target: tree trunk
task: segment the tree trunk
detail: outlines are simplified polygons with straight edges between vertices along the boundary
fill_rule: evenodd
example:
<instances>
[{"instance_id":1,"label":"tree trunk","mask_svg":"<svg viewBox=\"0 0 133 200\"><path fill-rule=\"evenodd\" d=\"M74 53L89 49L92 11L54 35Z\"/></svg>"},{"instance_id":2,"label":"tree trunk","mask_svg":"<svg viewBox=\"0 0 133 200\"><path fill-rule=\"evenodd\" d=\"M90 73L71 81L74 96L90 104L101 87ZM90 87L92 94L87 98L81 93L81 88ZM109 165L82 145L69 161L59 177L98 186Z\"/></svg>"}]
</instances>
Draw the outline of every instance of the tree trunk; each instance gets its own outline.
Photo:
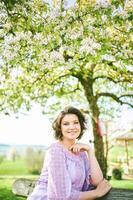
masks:
<instances>
[{"instance_id":1,"label":"tree trunk","mask_svg":"<svg viewBox=\"0 0 133 200\"><path fill-rule=\"evenodd\" d=\"M93 128L94 140L95 154L97 158L103 173L104 177L106 177L107 171L107 161L104 155L104 144L101 129L100 131L99 120L99 110L96 104L95 103L93 110L91 108L92 116L92 122Z\"/></svg>"},{"instance_id":2,"label":"tree trunk","mask_svg":"<svg viewBox=\"0 0 133 200\"><path fill-rule=\"evenodd\" d=\"M93 127L94 141L95 154L102 170L104 177L106 177L107 169L107 161L105 157L104 156L104 144L101 131L100 129L99 120L100 122L99 118L100 112L97 104L97 100L93 93L93 82L91 78L86 79L88 80L83 79L81 80L80 81L84 89L85 95L89 104L90 109L91 113L92 127Z\"/></svg>"}]
</instances>

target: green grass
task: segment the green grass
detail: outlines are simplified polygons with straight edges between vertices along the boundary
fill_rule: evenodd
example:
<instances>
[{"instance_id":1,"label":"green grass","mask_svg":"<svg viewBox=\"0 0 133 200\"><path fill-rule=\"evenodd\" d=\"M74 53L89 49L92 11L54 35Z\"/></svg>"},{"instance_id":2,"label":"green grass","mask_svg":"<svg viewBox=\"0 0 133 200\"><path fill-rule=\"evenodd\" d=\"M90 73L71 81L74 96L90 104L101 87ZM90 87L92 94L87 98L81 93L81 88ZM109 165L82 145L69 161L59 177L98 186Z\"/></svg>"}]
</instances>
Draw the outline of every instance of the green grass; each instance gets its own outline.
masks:
<instances>
[{"instance_id":1,"label":"green grass","mask_svg":"<svg viewBox=\"0 0 133 200\"><path fill-rule=\"evenodd\" d=\"M5 161L0 164L0 175L25 175L23 174L27 175L28 173L26 166L25 160L21 159L19 159L17 160L13 162L14 161L4 160Z\"/></svg>"},{"instance_id":2,"label":"green grass","mask_svg":"<svg viewBox=\"0 0 133 200\"><path fill-rule=\"evenodd\" d=\"M132 189L133 191L133 180L111 180L110 182L113 188L117 188L126 189Z\"/></svg>"},{"instance_id":3,"label":"green grass","mask_svg":"<svg viewBox=\"0 0 133 200\"><path fill-rule=\"evenodd\" d=\"M24 178L33 179L37 179L38 177L39 176L32 175L29 175L25 176L0 176L0 200L26 200L26 198L17 196L12 193L12 186L14 181L19 178Z\"/></svg>"},{"instance_id":4,"label":"green grass","mask_svg":"<svg viewBox=\"0 0 133 200\"><path fill-rule=\"evenodd\" d=\"M12 187L12 185L15 179L11 178L13 179L8 179L0 178L0 200L25 200L25 198L19 197L18 197L12 193L11 189Z\"/></svg>"}]
</instances>

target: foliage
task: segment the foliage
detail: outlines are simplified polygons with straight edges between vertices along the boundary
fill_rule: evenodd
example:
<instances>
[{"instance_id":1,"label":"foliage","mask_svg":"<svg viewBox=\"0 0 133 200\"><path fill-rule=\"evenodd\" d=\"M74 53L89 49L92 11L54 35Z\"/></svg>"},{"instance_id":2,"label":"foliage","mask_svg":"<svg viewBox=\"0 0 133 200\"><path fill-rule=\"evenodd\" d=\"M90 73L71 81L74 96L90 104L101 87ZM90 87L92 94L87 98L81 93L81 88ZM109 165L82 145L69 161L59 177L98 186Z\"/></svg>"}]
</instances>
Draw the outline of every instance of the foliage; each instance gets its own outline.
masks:
<instances>
[{"instance_id":1,"label":"foliage","mask_svg":"<svg viewBox=\"0 0 133 200\"><path fill-rule=\"evenodd\" d=\"M0 165L4 160L4 156L0 156Z\"/></svg>"},{"instance_id":2,"label":"foliage","mask_svg":"<svg viewBox=\"0 0 133 200\"><path fill-rule=\"evenodd\" d=\"M8 154L8 159L11 159L9 160L15 161L19 158L19 154L16 148L15 147L11 147Z\"/></svg>"},{"instance_id":3,"label":"foliage","mask_svg":"<svg viewBox=\"0 0 133 200\"><path fill-rule=\"evenodd\" d=\"M112 171L112 175L114 179L118 180L122 180L122 173L123 173L122 169L118 168L114 168Z\"/></svg>"},{"instance_id":4,"label":"foliage","mask_svg":"<svg viewBox=\"0 0 133 200\"><path fill-rule=\"evenodd\" d=\"M120 159L122 159L126 162L125 148L124 145L120 146L119 145L115 145L112 149L110 149L108 158L110 162L118 162L122 163L122 160ZM128 153L129 159L133 157L133 152L132 145L128 145Z\"/></svg>"},{"instance_id":5,"label":"foliage","mask_svg":"<svg viewBox=\"0 0 133 200\"><path fill-rule=\"evenodd\" d=\"M40 174L43 164L44 158L44 152L41 150L34 150L33 148L29 147L28 149L27 147L26 153L26 157L25 155L27 167L29 173L34 174Z\"/></svg>"}]
</instances>

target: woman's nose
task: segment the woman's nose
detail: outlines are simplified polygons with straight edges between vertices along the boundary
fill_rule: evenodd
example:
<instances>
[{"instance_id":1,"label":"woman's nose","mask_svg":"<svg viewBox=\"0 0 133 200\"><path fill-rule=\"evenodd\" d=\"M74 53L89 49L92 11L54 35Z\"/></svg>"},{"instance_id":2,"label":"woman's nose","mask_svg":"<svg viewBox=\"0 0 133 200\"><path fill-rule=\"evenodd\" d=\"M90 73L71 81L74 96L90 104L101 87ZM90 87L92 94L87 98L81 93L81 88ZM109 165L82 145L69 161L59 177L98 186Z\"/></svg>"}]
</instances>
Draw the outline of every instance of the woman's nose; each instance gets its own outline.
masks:
<instances>
[{"instance_id":1,"label":"woman's nose","mask_svg":"<svg viewBox=\"0 0 133 200\"><path fill-rule=\"evenodd\" d=\"M74 124L70 124L69 128L72 129L76 128L75 127L75 125Z\"/></svg>"}]
</instances>

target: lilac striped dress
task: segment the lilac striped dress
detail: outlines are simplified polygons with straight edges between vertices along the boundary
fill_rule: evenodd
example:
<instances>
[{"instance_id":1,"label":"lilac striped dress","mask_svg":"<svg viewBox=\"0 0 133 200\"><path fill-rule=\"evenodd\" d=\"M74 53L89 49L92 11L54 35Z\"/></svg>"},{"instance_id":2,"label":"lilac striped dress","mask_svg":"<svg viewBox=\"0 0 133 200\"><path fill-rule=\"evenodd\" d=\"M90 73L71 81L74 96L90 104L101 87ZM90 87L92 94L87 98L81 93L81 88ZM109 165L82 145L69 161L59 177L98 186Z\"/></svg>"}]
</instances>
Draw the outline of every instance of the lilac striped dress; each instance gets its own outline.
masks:
<instances>
[{"instance_id":1,"label":"lilac striped dress","mask_svg":"<svg viewBox=\"0 0 133 200\"><path fill-rule=\"evenodd\" d=\"M46 156L43 169L37 184L32 193L28 198L27 200L79 200L80 198L80 192L89 190L90 182L90 175L89 164L87 156L85 152L81 152L78 154L74 154L61 145L61 144L57 142L53 144L52 144L49 149L46 155Z\"/></svg>"}]
</instances>

